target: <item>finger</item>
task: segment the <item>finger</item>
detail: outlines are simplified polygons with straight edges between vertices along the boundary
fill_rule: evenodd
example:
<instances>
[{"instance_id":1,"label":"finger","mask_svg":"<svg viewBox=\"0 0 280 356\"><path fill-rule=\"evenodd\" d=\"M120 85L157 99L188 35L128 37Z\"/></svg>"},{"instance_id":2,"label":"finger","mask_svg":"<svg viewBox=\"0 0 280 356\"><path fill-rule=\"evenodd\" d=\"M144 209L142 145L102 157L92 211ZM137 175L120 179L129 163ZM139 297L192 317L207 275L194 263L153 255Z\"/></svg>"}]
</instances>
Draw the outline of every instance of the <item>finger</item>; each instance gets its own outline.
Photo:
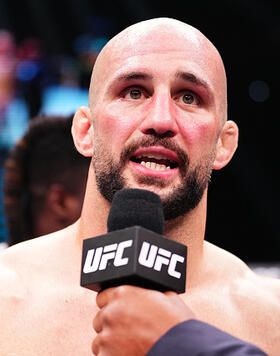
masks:
<instances>
[{"instance_id":1,"label":"finger","mask_svg":"<svg viewBox=\"0 0 280 356\"><path fill-rule=\"evenodd\" d=\"M97 305L100 309L104 307L112 300L114 292L117 287L111 287L113 288L108 288L98 293L96 297L96 303Z\"/></svg>"},{"instance_id":2,"label":"finger","mask_svg":"<svg viewBox=\"0 0 280 356\"><path fill-rule=\"evenodd\" d=\"M93 320L93 329L97 332L95 333L100 333L102 331L103 327L102 319L101 315L101 311L98 311L94 319Z\"/></svg>"},{"instance_id":3,"label":"finger","mask_svg":"<svg viewBox=\"0 0 280 356\"><path fill-rule=\"evenodd\" d=\"M164 292L165 295L173 297L171 296L178 296L178 294L176 292L172 291L168 291Z\"/></svg>"},{"instance_id":4,"label":"finger","mask_svg":"<svg viewBox=\"0 0 280 356\"><path fill-rule=\"evenodd\" d=\"M99 339L98 334L94 339L92 343L92 350L93 354L97 356L99 352Z\"/></svg>"},{"instance_id":5,"label":"finger","mask_svg":"<svg viewBox=\"0 0 280 356\"><path fill-rule=\"evenodd\" d=\"M101 309L107 305L111 302L116 300L117 299L121 299L125 296L129 295L132 293L142 293L145 289L139 287L128 285L122 285L120 286L108 288L104 290L97 294L96 299L97 306Z\"/></svg>"}]
</instances>

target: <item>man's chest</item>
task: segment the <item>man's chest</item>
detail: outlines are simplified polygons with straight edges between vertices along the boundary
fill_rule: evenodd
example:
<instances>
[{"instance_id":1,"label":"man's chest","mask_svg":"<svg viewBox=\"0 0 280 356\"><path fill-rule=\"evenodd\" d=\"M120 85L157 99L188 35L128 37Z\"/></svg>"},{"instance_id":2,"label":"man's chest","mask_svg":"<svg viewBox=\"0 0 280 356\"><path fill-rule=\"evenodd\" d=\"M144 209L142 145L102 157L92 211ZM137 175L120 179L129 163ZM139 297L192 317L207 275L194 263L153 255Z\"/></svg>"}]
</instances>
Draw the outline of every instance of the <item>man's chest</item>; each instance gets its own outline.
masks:
<instances>
[{"instance_id":1,"label":"man's chest","mask_svg":"<svg viewBox=\"0 0 280 356\"><path fill-rule=\"evenodd\" d=\"M74 356L78 355L85 356L91 356L91 346L94 336L94 332L92 326L92 322L97 309L95 302L95 293L50 293L40 294L38 291L30 296L30 299L21 301L16 305L13 302L7 315L6 320L0 340L2 345L1 349L4 351L6 356L35 356L63 355Z\"/></svg>"}]
</instances>

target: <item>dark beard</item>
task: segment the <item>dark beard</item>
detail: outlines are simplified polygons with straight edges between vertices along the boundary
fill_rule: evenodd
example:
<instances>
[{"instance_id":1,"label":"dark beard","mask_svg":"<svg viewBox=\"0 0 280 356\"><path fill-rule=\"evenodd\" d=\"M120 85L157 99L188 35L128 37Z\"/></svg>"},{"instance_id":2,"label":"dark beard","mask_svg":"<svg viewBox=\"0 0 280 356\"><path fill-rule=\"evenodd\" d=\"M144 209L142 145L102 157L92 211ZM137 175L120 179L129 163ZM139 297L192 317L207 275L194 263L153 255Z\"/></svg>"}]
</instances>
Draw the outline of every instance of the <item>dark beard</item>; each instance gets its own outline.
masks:
<instances>
[{"instance_id":1,"label":"dark beard","mask_svg":"<svg viewBox=\"0 0 280 356\"><path fill-rule=\"evenodd\" d=\"M168 139L164 139L153 137L147 137L146 139L128 146L121 155L120 162L117 164L106 154L104 149L97 149L94 154L93 164L95 171L97 186L99 191L105 199L111 202L115 193L120 190L129 187L125 179L121 173L124 166L127 161L128 157L140 147L147 147L159 145L172 150L176 153L180 161L180 171L183 181L179 186L174 188L173 192L166 197L162 199L165 218L167 220L173 219L186 214L195 208L199 203L210 180L212 167L213 154L202 163L198 164L194 170L190 171L189 166L189 157L180 148ZM144 176L139 178L139 183L147 185L154 185L158 187L163 187L164 183L158 178Z\"/></svg>"}]
</instances>

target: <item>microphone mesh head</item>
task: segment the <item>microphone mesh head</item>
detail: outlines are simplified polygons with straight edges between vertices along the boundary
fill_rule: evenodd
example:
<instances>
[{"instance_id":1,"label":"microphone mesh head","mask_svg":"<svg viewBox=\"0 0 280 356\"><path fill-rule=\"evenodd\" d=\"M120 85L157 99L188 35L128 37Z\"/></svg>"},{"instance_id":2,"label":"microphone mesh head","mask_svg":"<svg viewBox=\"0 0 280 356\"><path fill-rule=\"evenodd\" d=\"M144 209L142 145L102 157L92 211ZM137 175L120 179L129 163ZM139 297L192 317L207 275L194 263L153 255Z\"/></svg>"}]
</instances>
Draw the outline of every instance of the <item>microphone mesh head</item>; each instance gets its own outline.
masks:
<instances>
[{"instance_id":1,"label":"microphone mesh head","mask_svg":"<svg viewBox=\"0 0 280 356\"><path fill-rule=\"evenodd\" d=\"M109 214L107 224L108 232L109 232L130 227L137 225L155 232L159 234L163 234L164 224L164 216L161 199L158 195L147 190L139 189L124 189L115 193Z\"/></svg>"}]
</instances>

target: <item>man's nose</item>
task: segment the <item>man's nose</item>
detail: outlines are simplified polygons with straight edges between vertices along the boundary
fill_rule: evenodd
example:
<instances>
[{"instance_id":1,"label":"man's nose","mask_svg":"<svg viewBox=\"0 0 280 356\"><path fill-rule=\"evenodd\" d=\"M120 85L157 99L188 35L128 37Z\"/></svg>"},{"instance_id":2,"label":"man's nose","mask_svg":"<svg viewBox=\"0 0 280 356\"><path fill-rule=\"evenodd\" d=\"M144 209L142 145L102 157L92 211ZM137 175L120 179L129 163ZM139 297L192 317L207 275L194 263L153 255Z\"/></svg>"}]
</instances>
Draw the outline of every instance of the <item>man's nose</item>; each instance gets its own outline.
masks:
<instances>
[{"instance_id":1,"label":"man's nose","mask_svg":"<svg viewBox=\"0 0 280 356\"><path fill-rule=\"evenodd\" d=\"M140 129L144 134L157 136L160 137L172 137L176 136L178 132L178 128L176 120L175 108L173 106L172 99L169 93L161 93L154 96L152 100L149 105L148 111L142 122Z\"/></svg>"}]
</instances>

